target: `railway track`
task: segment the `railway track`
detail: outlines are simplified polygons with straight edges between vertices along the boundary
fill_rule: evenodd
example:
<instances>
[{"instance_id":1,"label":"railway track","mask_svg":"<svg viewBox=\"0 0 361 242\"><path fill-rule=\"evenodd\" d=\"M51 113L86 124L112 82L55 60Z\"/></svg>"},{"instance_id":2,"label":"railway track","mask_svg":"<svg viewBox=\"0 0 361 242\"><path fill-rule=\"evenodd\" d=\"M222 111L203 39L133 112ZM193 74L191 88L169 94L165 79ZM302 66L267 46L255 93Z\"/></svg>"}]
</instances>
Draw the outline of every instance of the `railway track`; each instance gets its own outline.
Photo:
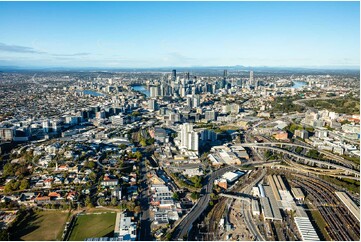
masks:
<instances>
[{"instance_id":1,"label":"railway track","mask_svg":"<svg viewBox=\"0 0 361 242\"><path fill-rule=\"evenodd\" d=\"M304 187L308 194L310 194L314 198L317 203L316 205L322 216L325 220L327 224L326 229L331 238L340 241L359 240L360 236L359 235L360 225L356 219L349 213L347 209L339 200L334 194L335 188L330 185L317 179L298 175L296 176L302 179L293 180L292 182L299 186Z\"/></svg>"}]
</instances>

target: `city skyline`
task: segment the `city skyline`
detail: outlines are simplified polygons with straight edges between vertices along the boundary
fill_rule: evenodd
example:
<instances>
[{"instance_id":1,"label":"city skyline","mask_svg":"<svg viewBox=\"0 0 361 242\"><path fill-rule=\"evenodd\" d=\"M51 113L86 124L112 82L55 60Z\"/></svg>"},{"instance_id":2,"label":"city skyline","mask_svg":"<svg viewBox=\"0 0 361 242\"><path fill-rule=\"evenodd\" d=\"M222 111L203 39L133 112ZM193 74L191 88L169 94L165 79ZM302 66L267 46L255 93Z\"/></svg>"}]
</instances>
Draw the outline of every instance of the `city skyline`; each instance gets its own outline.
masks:
<instances>
[{"instance_id":1,"label":"city skyline","mask_svg":"<svg viewBox=\"0 0 361 242\"><path fill-rule=\"evenodd\" d=\"M141 68L215 66L245 66L355 68L359 68L360 48L359 2L178 2L21 2L0 2L0 31L5 34L0 39L0 66L41 67L68 67Z\"/></svg>"}]
</instances>

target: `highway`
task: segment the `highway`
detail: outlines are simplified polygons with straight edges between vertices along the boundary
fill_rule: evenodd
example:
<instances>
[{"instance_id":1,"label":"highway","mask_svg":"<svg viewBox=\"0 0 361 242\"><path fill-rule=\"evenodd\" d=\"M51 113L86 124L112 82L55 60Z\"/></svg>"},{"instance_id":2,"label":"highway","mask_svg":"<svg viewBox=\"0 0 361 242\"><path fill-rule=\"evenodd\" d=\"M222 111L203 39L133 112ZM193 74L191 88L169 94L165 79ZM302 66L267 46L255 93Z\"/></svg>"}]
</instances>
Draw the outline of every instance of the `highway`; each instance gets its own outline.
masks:
<instances>
[{"instance_id":1,"label":"highway","mask_svg":"<svg viewBox=\"0 0 361 242\"><path fill-rule=\"evenodd\" d=\"M198 202L186 216L178 225L175 229L172 236L173 240L183 240L184 236L187 236L192 227L193 223L197 220L208 206L210 199L210 194L212 191L214 180L229 171L237 169L233 167L226 167L220 169L216 171L211 174L208 174L205 178L205 184L202 188L201 192L201 196Z\"/></svg>"},{"instance_id":2,"label":"highway","mask_svg":"<svg viewBox=\"0 0 361 242\"><path fill-rule=\"evenodd\" d=\"M267 146L279 145L283 146L300 147L306 149L315 149L315 148L310 146L299 144L292 143L278 142L266 142L262 143L250 143L238 144L241 145L250 145L257 144L257 146ZM353 165L355 164L343 158L326 151L320 150L318 150L318 152L325 155L336 161L346 165L348 166Z\"/></svg>"},{"instance_id":3,"label":"highway","mask_svg":"<svg viewBox=\"0 0 361 242\"><path fill-rule=\"evenodd\" d=\"M280 152L306 161L312 163L328 167L332 167L337 169L341 169L348 174L350 174L354 175L358 178L360 176L360 172L343 166L327 162L314 159L299 155L284 149L276 147L265 146L260 143L246 143L238 145L245 147L250 147L264 149L272 150Z\"/></svg>"}]
</instances>

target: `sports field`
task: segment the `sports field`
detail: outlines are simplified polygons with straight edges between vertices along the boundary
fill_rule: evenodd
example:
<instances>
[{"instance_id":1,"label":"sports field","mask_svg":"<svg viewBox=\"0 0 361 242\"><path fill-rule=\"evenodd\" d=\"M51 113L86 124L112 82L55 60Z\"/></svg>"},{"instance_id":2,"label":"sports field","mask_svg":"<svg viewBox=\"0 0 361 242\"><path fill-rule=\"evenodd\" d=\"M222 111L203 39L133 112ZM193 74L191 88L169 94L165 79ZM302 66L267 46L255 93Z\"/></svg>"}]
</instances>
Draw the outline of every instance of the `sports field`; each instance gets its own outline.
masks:
<instances>
[{"instance_id":1,"label":"sports field","mask_svg":"<svg viewBox=\"0 0 361 242\"><path fill-rule=\"evenodd\" d=\"M102 237L112 237L113 235L116 217L116 213L106 212L98 213L80 215L78 216L75 222L75 224L71 233L70 238L71 241L82 241L87 238Z\"/></svg>"},{"instance_id":2,"label":"sports field","mask_svg":"<svg viewBox=\"0 0 361 242\"><path fill-rule=\"evenodd\" d=\"M56 211L41 211L28 216L21 221L21 225L17 226L15 234L13 239L16 240L35 241L44 240L48 241L53 240L61 240L61 236L65 226L66 221L68 217L68 212Z\"/></svg>"}]
</instances>

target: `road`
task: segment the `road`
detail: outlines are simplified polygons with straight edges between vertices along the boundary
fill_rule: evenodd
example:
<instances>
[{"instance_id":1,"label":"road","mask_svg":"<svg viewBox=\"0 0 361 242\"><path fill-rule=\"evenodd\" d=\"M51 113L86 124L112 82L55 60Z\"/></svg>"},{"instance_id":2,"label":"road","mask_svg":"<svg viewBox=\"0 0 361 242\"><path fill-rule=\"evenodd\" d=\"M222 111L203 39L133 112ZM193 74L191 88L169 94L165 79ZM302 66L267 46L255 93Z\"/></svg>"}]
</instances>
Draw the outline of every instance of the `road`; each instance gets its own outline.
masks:
<instances>
[{"instance_id":1,"label":"road","mask_svg":"<svg viewBox=\"0 0 361 242\"><path fill-rule=\"evenodd\" d=\"M186 236L187 236L192 227L193 223L197 220L208 206L210 199L210 195L212 191L214 180L218 177L222 176L225 173L229 171L235 170L237 168L231 167L226 167L216 171L211 174L206 176L205 180L205 184L202 189L201 191L201 195L203 195L199 200L198 202L192 209L175 229L172 236L173 240L181 240Z\"/></svg>"},{"instance_id":2,"label":"road","mask_svg":"<svg viewBox=\"0 0 361 242\"><path fill-rule=\"evenodd\" d=\"M245 219L247 226L256 238L256 240L265 240L262 235L259 231L256 225L254 224L252 216L250 210L251 212L251 204L247 204L243 201L242 203L244 211ZM260 176L255 180L251 183L249 184L243 189L240 191L246 194L250 194L253 186L254 186L265 176L266 172L266 170L262 170L262 172Z\"/></svg>"},{"instance_id":3,"label":"road","mask_svg":"<svg viewBox=\"0 0 361 242\"><path fill-rule=\"evenodd\" d=\"M283 153L308 162L328 167L332 167L334 168L343 170L346 174L351 174L356 176L356 178L360 176L360 172L346 167L335 164L328 162L314 159L299 155L294 153L287 150L276 147L270 146L265 146L260 143L253 143L249 144L243 143L245 144L240 144L241 146L246 147L253 147L261 149L265 149L272 150ZM352 177L349 178L352 179Z\"/></svg>"},{"instance_id":4,"label":"road","mask_svg":"<svg viewBox=\"0 0 361 242\"><path fill-rule=\"evenodd\" d=\"M143 158L139 164L140 168L141 189L140 198L140 204L142 212L141 214L140 229L138 238L142 241L149 241L153 240L152 236L151 235L151 226L150 213L149 208L150 210L149 201L149 196L148 198L149 193L148 180L146 174L147 176L147 167L145 164L145 159Z\"/></svg>"}]
</instances>

